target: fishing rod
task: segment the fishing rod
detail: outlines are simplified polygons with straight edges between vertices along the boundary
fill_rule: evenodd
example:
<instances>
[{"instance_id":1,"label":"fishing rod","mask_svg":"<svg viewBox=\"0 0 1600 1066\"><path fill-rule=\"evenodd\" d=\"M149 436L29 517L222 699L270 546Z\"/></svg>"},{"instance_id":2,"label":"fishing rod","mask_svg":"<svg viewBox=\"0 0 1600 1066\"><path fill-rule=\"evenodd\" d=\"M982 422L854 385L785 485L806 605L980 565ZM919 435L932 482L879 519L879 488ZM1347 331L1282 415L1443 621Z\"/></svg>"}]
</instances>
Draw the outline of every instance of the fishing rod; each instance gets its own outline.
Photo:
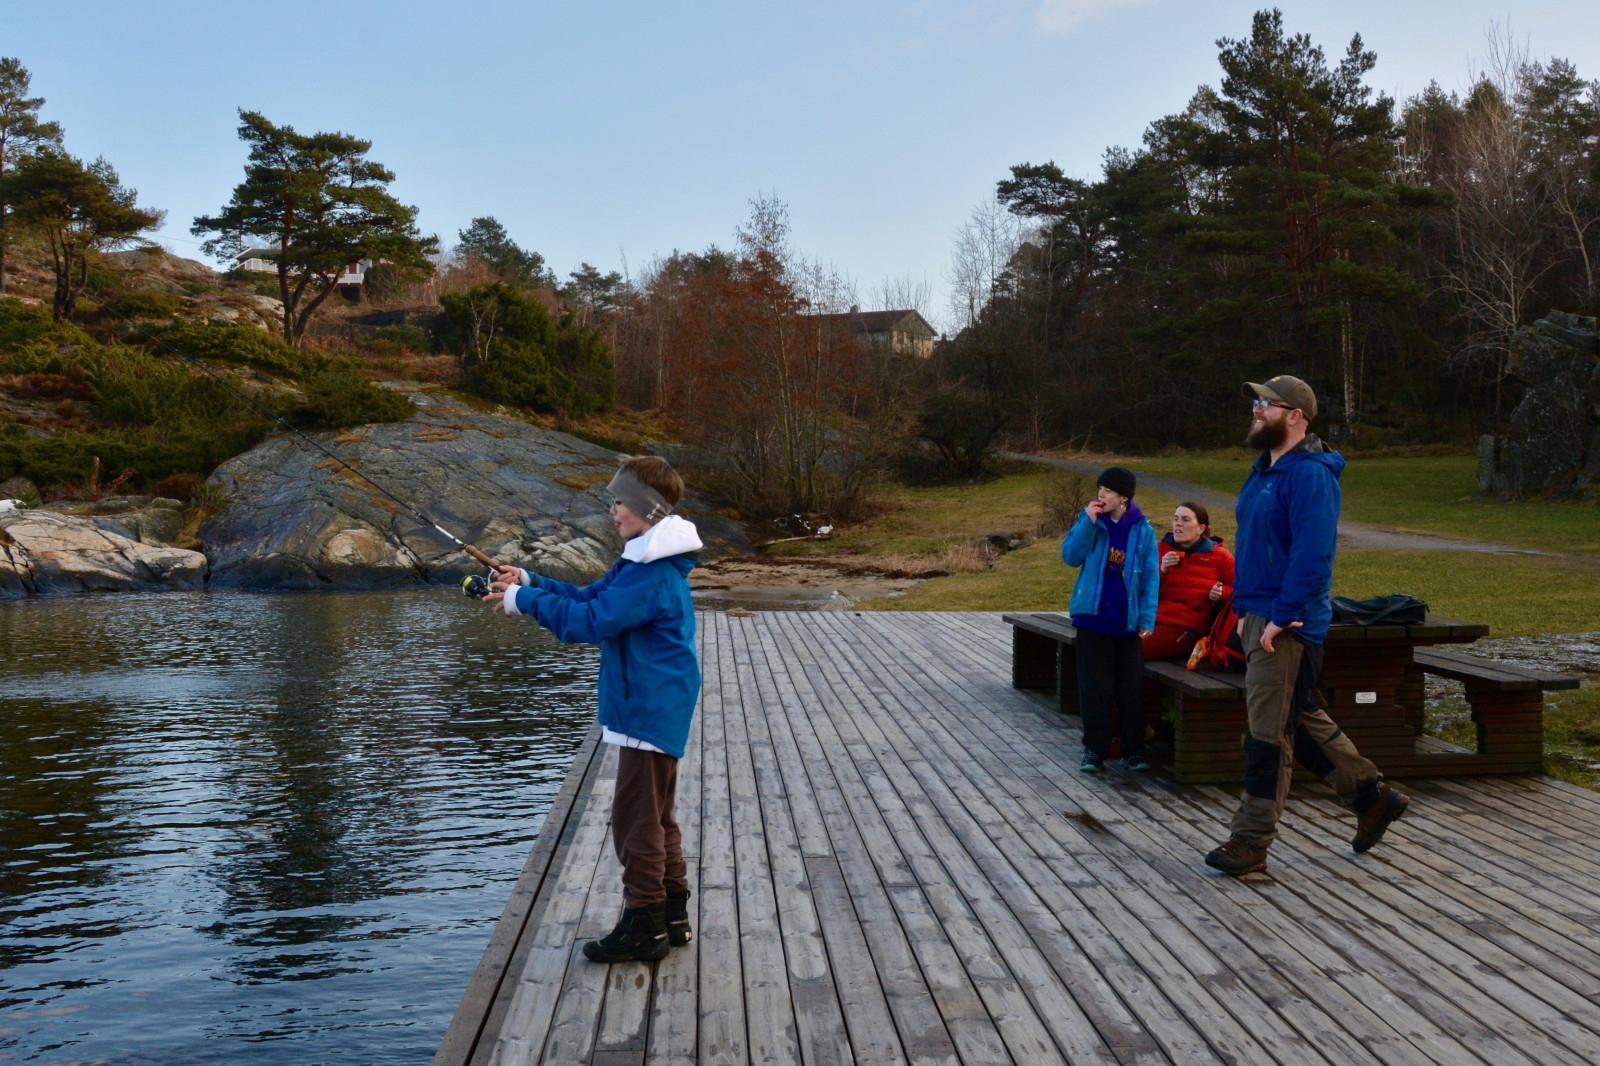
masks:
<instances>
[{"instance_id":1,"label":"fishing rod","mask_svg":"<svg viewBox=\"0 0 1600 1066\"><path fill-rule=\"evenodd\" d=\"M494 559L450 532L429 514L394 493L314 440L279 414L264 406L238 388L226 377L204 363L187 355L161 337L115 309L101 303L100 310L111 314L179 359L205 373L246 404L368 484L424 525L436 530L455 544L467 555L488 567L492 575L501 565ZM488 581L482 576L472 575L462 580L464 594L477 598L489 592Z\"/></svg>"}]
</instances>

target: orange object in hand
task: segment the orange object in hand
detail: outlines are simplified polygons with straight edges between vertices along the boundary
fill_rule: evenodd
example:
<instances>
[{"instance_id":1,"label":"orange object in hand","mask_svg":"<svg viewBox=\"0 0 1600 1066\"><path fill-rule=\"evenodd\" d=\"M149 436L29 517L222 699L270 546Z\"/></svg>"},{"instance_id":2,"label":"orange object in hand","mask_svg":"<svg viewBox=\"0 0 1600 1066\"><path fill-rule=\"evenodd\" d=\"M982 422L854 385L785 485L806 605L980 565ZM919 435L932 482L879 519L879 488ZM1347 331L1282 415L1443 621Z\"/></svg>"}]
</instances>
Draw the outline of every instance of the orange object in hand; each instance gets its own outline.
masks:
<instances>
[{"instance_id":1,"label":"orange object in hand","mask_svg":"<svg viewBox=\"0 0 1600 1066\"><path fill-rule=\"evenodd\" d=\"M1196 643L1191 652L1185 668L1191 671L1196 670L1204 659L1209 647L1209 637L1201 637Z\"/></svg>"}]
</instances>

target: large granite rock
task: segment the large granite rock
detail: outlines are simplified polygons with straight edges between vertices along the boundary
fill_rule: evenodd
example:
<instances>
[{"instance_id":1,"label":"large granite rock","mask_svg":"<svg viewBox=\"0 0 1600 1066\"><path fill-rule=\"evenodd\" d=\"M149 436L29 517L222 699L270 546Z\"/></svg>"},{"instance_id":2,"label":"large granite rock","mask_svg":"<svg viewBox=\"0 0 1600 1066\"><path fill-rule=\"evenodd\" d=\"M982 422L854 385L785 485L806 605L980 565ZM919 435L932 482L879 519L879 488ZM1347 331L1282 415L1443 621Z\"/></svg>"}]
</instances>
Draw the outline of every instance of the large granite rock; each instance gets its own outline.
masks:
<instances>
[{"instance_id":1,"label":"large granite rock","mask_svg":"<svg viewBox=\"0 0 1600 1066\"><path fill-rule=\"evenodd\" d=\"M586 582L603 574L619 555L623 543L610 521L605 489L622 455L566 434L542 429L514 419L478 412L438 392L412 392L419 411L408 421L312 435L313 440L467 542L500 561L567 581ZM283 434L218 467L209 481L225 494L226 506L201 527L199 536L210 563L212 586L258 590L338 588L362 589L421 584L452 584L483 569L446 537L296 436ZM710 559L749 551L739 523L707 513L706 504L691 494L680 508L699 528Z\"/></svg>"},{"instance_id":2,"label":"large granite rock","mask_svg":"<svg viewBox=\"0 0 1600 1066\"><path fill-rule=\"evenodd\" d=\"M92 591L142 591L201 588L205 580L207 564L204 554L160 545L142 544L100 524L94 517L66 515L47 510L0 510L0 597L15 598L23 596Z\"/></svg>"},{"instance_id":3,"label":"large granite rock","mask_svg":"<svg viewBox=\"0 0 1600 1066\"><path fill-rule=\"evenodd\" d=\"M1600 323L1594 318L1556 312L1517 332L1513 341L1509 374L1527 387L1523 398L1511 415L1506 436L1481 438L1478 452L1479 494L1517 498L1555 493L1572 496L1600 477Z\"/></svg>"}]
</instances>

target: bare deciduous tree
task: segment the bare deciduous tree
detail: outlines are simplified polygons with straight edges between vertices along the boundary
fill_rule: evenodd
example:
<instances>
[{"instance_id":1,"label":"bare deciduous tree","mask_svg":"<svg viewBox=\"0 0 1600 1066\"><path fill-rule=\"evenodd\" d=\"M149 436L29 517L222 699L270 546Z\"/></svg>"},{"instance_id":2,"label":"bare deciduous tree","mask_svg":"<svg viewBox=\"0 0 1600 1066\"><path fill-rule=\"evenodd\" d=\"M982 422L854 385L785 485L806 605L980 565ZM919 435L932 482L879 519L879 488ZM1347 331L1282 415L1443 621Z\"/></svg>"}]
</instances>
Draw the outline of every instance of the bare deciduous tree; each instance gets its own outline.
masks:
<instances>
[{"instance_id":1,"label":"bare deciduous tree","mask_svg":"<svg viewBox=\"0 0 1600 1066\"><path fill-rule=\"evenodd\" d=\"M1021 242L1019 220L994 199L979 203L967 222L957 231L947 278L951 286L950 311L956 328L961 329L974 324L999 287Z\"/></svg>"},{"instance_id":2,"label":"bare deciduous tree","mask_svg":"<svg viewBox=\"0 0 1600 1066\"><path fill-rule=\"evenodd\" d=\"M1431 151L1447 153L1436 162L1439 183L1454 199L1449 211L1454 253L1443 261L1439 286L1456 297L1474 329L1468 355L1487 365L1496 387L1496 412L1514 333L1528 319L1539 281L1555 263L1548 247L1552 206L1546 186L1535 179L1538 141L1526 110L1517 104L1526 96L1531 67L1526 46L1513 41L1508 31L1497 26L1489 30L1487 56L1448 144L1434 144Z\"/></svg>"}]
</instances>

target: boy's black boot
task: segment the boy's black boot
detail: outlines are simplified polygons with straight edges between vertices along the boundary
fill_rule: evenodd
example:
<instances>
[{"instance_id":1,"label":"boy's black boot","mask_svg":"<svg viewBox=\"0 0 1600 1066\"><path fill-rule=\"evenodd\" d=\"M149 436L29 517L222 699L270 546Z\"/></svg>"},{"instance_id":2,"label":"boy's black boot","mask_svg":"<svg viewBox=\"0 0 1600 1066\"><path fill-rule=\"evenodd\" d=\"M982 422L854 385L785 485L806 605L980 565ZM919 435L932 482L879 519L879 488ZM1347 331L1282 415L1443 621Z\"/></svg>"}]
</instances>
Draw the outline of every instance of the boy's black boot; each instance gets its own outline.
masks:
<instances>
[{"instance_id":1,"label":"boy's black boot","mask_svg":"<svg viewBox=\"0 0 1600 1066\"><path fill-rule=\"evenodd\" d=\"M665 906L665 922L670 945L674 947L683 946L689 943L693 936L688 914L688 902L691 896L691 890L685 889L680 893L668 891Z\"/></svg>"},{"instance_id":2,"label":"boy's black boot","mask_svg":"<svg viewBox=\"0 0 1600 1066\"><path fill-rule=\"evenodd\" d=\"M583 954L592 961L603 963L615 963L633 961L654 961L664 958L670 951L665 919L665 903L638 908L626 909L621 919L611 933L601 939L584 943Z\"/></svg>"}]
</instances>

